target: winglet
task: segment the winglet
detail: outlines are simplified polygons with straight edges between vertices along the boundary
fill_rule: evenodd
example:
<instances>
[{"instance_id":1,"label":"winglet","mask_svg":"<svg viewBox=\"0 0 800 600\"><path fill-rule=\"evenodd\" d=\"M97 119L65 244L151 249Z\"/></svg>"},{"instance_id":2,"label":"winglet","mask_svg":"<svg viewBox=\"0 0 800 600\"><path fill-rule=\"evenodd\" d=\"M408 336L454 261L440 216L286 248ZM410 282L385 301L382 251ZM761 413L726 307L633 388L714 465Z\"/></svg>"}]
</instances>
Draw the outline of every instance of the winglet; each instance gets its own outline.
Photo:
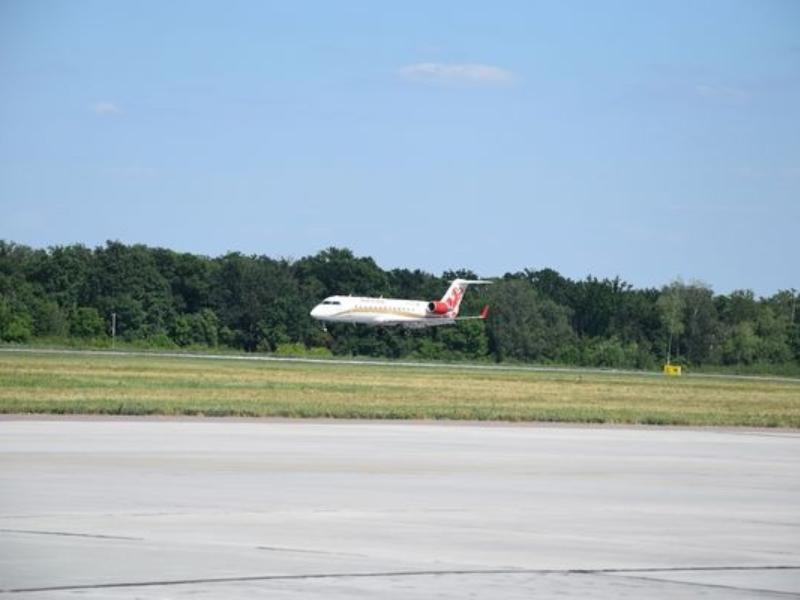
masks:
<instances>
[{"instance_id":1,"label":"winglet","mask_svg":"<svg viewBox=\"0 0 800 600\"><path fill-rule=\"evenodd\" d=\"M487 318L489 311L489 306L487 303L482 309L480 313L480 317L483 321Z\"/></svg>"}]
</instances>

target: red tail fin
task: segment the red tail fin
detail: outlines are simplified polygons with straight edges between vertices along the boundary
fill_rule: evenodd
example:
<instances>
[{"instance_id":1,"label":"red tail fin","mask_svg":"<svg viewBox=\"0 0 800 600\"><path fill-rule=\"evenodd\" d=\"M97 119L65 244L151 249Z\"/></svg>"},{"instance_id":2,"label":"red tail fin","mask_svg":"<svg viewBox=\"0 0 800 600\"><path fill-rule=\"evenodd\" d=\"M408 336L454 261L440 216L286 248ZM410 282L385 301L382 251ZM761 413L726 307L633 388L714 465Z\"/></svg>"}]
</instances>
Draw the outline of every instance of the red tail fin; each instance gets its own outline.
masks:
<instances>
[{"instance_id":1,"label":"red tail fin","mask_svg":"<svg viewBox=\"0 0 800 600\"><path fill-rule=\"evenodd\" d=\"M461 301L466 290L469 285L489 284L491 281L476 280L454 279L441 301L448 309L448 316L455 318L458 314Z\"/></svg>"}]
</instances>

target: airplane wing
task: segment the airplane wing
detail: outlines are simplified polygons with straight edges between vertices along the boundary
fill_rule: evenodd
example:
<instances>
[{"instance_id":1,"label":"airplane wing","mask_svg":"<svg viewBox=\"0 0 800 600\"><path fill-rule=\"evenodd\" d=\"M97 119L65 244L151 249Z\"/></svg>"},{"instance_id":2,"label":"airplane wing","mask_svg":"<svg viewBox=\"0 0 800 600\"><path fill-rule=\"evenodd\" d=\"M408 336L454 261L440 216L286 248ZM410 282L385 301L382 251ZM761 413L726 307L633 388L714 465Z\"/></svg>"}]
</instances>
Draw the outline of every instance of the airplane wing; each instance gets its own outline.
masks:
<instances>
[{"instance_id":1,"label":"airplane wing","mask_svg":"<svg viewBox=\"0 0 800 600\"><path fill-rule=\"evenodd\" d=\"M398 319L397 317L390 315L375 315L373 322L376 325L385 325L387 326L404 324L410 321L407 319Z\"/></svg>"},{"instance_id":2,"label":"airplane wing","mask_svg":"<svg viewBox=\"0 0 800 600\"><path fill-rule=\"evenodd\" d=\"M390 315L379 315L372 321L372 325L379 326L401 326L410 329L420 329L433 326L452 324L455 320L447 318L400 318Z\"/></svg>"}]
</instances>

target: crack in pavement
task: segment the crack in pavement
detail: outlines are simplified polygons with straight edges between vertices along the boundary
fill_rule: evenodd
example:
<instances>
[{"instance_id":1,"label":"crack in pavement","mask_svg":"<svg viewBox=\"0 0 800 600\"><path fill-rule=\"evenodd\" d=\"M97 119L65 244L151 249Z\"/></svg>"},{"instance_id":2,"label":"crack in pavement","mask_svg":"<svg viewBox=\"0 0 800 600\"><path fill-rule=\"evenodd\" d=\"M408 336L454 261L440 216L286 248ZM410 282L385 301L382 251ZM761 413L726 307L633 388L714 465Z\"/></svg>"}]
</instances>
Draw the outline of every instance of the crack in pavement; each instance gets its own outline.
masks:
<instances>
[{"instance_id":1,"label":"crack in pavement","mask_svg":"<svg viewBox=\"0 0 800 600\"><path fill-rule=\"evenodd\" d=\"M297 553L321 555L346 556L364 558L368 558L368 555L353 553L330 551L318 550L273 546L265 546L256 546L256 549L277 552Z\"/></svg>"},{"instance_id":2,"label":"crack in pavement","mask_svg":"<svg viewBox=\"0 0 800 600\"><path fill-rule=\"evenodd\" d=\"M707 587L747 592L761 594L770 594L780 596L787 596L795 598L800 597L799 593L765 589L714 583L674 580L655 577L647 577L643 575L626 575L623 573L593 573L597 575L651 582L655 582L678 585L698 587Z\"/></svg>"},{"instance_id":3,"label":"crack in pavement","mask_svg":"<svg viewBox=\"0 0 800 600\"><path fill-rule=\"evenodd\" d=\"M69 532L54 531L32 530L18 529L0 528L0 533L19 533L26 534L45 535L102 539L104 539L138 541L143 541L144 538L123 536Z\"/></svg>"},{"instance_id":4,"label":"crack in pavement","mask_svg":"<svg viewBox=\"0 0 800 600\"><path fill-rule=\"evenodd\" d=\"M175 580L162 580L97 584L82 584L26 588L0 589L0 593L18 593L102 589L147 587L264 581L279 581L325 579L407 577L462 575L474 575L531 574L535 575L560 574L568 575L615 574L622 576L627 573L691 572L787 570L800 570L800 565L767 565L763 566L660 567L626 569L622 568L580 569L484 569L400 571L275 575L206 578ZM675 583L682 583L654 578L638 577L642 579ZM770 592L778 594L787 594L784 592ZM734 588L729 589L741 589L747 591L747 588Z\"/></svg>"}]
</instances>

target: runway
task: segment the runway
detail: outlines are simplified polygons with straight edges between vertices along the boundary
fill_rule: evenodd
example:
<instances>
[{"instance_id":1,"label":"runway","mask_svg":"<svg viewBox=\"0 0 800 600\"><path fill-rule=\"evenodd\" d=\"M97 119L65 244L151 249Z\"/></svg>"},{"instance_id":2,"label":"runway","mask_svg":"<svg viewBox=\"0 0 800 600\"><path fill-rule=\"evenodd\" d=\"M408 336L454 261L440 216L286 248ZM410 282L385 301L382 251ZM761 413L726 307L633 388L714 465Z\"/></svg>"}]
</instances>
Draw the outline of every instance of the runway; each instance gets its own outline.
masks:
<instances>
[{"instance_id":1,"label":"runway","mask_svg":"<svg viewBox=\"0 0 800 600\"><path fill-rule=\"evenodd\" d=\"M566 426L216 420L207 419L7 418L0 420L0 595L11 598L477 598L585 597L709 598L800 597L800 433L782 431Z\"/></svg>"},{"instance_id":2,"label":"runway","mask_svg":"<svg viewBox=\"0 0 800 600\"><path fill-rule=\"evenodd\" d=\"M495 363L450 362L440 361L433 362L358 358L315 358L273 355L254 353L236 353L224 354L185 352L117 350L62 349L54 348L30 348L11 346L0 347L0 353L78 356L135 357L182 359L200 359L212 361L235 361L277 363L290 363L329 366L363 366L443 370L584 374L625 375L652 378L660 378L664 375L659 371L649 371L617 368ZM724 373L684 373L683 377L703 379L766 381L800 384L800 378L774 375L747 375Z\"/></svg>"}]
</instances>

